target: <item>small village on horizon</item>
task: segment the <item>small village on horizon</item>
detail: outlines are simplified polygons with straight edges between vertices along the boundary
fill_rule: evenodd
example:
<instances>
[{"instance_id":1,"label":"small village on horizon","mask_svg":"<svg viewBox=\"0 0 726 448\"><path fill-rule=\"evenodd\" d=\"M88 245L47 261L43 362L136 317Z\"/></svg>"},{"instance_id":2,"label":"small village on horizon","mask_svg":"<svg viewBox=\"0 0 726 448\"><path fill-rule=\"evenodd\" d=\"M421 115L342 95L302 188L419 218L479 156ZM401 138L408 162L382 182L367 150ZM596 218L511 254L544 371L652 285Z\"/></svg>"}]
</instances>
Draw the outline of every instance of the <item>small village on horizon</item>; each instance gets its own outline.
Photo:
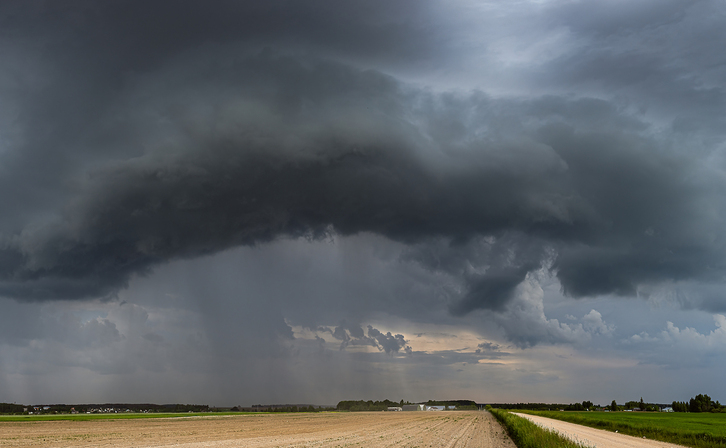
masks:
<instances>
[{"instance_id":1,"label":"small village on horizon","mask_svg":"<svg viewBox=\"0 0 726 448\"><path fill-rule=\"evenodd\" d=\"M432 411L481 410L487 407L496 409L548 411L639 412L710 412L715 413L726 412L726 407L705 394L700 394L686 402L674 401L670 404L662 403L645 403L642 398L638 401L628 401L622 404L617 404L614 399L610 404L605 406L588 401L567 404L547 403L480 403L470 400L429 400L425 402L412 403L402 399L398 402L388 400L376 401L353 400L341 401L336 405L302 404L257 404L246 406L221 407L197 404L110 403L98 404L51 404L27 405L12 403L0 403L0 414L15 415L86 414L153 413L218 413L303 412L330 412L334 411L349 412L374 411Z\"/></svg>"}]
</instances>

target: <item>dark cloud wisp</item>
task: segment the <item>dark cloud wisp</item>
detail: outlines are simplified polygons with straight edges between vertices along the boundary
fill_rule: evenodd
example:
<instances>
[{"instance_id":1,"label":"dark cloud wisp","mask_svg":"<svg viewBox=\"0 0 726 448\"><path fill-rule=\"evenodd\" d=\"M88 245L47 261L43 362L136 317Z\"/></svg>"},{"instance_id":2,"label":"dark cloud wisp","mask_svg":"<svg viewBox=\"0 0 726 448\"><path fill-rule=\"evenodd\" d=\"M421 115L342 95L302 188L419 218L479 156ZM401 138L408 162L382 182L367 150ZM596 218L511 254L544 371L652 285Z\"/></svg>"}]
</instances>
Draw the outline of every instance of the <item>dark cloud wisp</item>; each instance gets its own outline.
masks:
<instances>
[{"instance_id":1,"label":"dark cloud wisp","mask_svg":"<svg viewBox=\"0 0 726 448\"><path fill-rule=\"evenodd\" d=\"M361 325L349 324L344 321L334 328L324 327L318 327L315 331L329 333L336 339L341 341L340 350L345 350L349 345L367 346L371 346L388 354L397 353L402 350L409 354L412 350L404 336L400 334L393 335L391 332L383 333L370 325L367 326L367 336ZM315 339L320 339L317 334Z\"/></svg>"}]
</instances>

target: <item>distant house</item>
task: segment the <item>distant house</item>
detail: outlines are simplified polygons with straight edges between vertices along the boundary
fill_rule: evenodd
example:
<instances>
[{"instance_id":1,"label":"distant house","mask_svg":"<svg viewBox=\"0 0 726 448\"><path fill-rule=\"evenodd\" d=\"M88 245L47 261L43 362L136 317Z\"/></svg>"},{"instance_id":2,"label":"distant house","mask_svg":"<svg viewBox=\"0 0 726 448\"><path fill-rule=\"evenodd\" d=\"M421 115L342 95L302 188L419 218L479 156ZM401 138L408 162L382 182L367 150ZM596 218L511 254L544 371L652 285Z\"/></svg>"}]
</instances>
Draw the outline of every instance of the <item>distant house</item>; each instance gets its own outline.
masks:
<instances>
[{"instance_id":1,"label":"distant house","mask_svg":"<svg viewBox=\"0 0 726 448\"><path fill-rule=\"evenodd\" d=\"M428 411L441 411L445 410L445 406L427 406L426 409Z\"/></svg>"},{"instance_id":2,"label":"distant house","mask_svg":"<svg viewBox=\"0 0 726 448\"><path fill-rule=\"evenodd\" d=\"M662 410L662 412L674 412L672 408L673 407L664 407Z\"/></svg>"},{"instance_id":3,"label":"distant house","mask_svg":"<svg viewBox=\"0 0 726 448\"><path fill-rule=\"evenodd\" d=\"M394 407L388 407L387 411L401 411L403 410L402 407L398 407L392 406Z\"/></svg>"}]
</instances>

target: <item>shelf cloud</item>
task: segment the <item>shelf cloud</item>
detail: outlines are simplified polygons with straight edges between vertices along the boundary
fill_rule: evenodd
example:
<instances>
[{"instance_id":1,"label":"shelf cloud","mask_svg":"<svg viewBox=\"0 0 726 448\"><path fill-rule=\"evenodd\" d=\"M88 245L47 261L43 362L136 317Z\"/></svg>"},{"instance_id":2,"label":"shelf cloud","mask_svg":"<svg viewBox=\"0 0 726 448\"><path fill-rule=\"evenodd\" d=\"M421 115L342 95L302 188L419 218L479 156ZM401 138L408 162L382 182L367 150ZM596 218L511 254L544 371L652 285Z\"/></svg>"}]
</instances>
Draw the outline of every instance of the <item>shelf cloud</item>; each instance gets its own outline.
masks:
<instances>
[{"instance_id":1,"label":"shelf cloud","mask_svg":"<svg viewBox=\"0 0 726 448\"><path fill-rule=\"evenodd\" d=\"M569 1L509 3L463 1L446 8L429 1L342 3L333 1L289 2L120 2L59 4L35 0L0 5L0 210L0 301L20 322L0 317L0 359L25 359L13 350L70 330L75 336L57 337L73 353L99 354L73 363L99 375L121 370L125 353L133 353L154 371L181 369L183 347L205 347L217 355L210 363L227 367L245 357L283 364L306 350L327 356L321 362L355 365L367 373L374 358L396 369L434 359L437 353L473 367L489 356L504 365L553 347L591 348L648 361L642 347L705 341L714 318L725 312L726 232L725 228L726 110L723 5L716 1L614 2L591 4ZM482 340L425 351L412 336L424 325L447 325L478 334ZM540 359L540 369L519 365L532 378L566 378ZM666 313L636 332L630 314ZM698 324L680 321L685 311L700 316ZM146 317L132 327L127 309ZM302 338L292 327L311 332Z\"/></svg>"}]
</instances>

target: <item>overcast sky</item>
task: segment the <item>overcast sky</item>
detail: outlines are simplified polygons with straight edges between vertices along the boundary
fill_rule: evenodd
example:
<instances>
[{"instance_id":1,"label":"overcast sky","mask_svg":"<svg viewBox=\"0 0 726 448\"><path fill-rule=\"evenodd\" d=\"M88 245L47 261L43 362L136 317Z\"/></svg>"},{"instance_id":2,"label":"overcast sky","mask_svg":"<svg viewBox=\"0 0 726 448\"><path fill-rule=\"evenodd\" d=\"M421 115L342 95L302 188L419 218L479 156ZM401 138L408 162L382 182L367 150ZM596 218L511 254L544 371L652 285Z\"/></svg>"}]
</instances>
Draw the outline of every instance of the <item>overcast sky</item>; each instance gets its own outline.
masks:
<instances>
[{"instance_id":1,"label":"overcast sky","mask_svg":"<svg viewBox=\"0 0 726 448\"><path fill-rule=\"evenodd\" d=\"M333 403L349 399L471 399L483 402L682 401L702 392L726 401L726 18L724 1L424 1L30 1L0 2L0 402L39 403L136 402L248 405L255 403Z\"/></svg>"}]
</instances>

